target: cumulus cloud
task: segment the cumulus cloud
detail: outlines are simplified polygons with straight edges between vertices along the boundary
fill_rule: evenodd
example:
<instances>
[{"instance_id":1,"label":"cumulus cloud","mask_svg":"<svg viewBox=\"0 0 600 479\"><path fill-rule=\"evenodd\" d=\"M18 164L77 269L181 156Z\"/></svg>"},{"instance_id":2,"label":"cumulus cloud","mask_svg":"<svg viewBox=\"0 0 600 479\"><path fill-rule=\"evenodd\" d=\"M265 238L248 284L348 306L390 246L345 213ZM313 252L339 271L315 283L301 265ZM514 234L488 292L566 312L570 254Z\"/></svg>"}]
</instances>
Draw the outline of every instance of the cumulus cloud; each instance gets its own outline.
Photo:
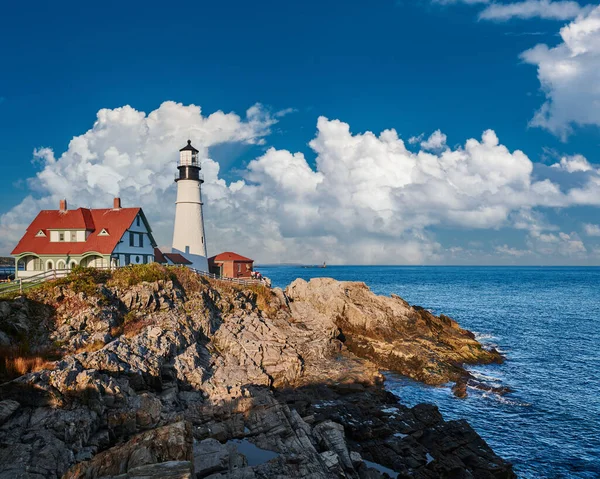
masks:
<instances>
[{"instance_id":1,"label":"cumulus cloud","mask_svg":"<svg viewBox=\"0 0 600 479\"><path fill-rule=\"evenodd\" d=\"M483 20L506 21L514 18L525 19L537 18L551 20L571 20L587 10L574 1L529 0L512 3L491 3L479 14L479 18Z\"/></svg>"},{"instance_id":2,"label":"cumulus cloud","mask_svg":"<svg viewBox=\"0 0 600 479\"><path fill-rule=\"evenodd\" d=\"M556 163L550 166L559 169L566 171L570 173L579 172L585 172L592 171L593 167L585 157L581 155L574 155L572 156L568 156L562 157L559 163Z\"/></svg>"},{"instance_id":3,"label":"cumulus cloud","mask_svg":"<svg viewBox=\"0 0 600 479\"><path fill-rule=\"evenodd\" d=\"M442 261L449 251L435 237L435 227L478 229L510 227L527 230L534 247L547 243L545 235L556 236L555 250L583 253L586 247L572 234L564 238L541 220L537 207L565 207L575 204L600 204L600 177L593 170L584 186L564 192L549 180L532 178L533 164L521 150L510 151L491 129L484 132L480 139L468 139L462 147L447 148L445 135L437 130L416 153L408 150L396 131L353 133L346 122L319 117L316 136L309 144L316 156L316 167L311 167L303 153L271 148L249 163L235 180L228 183L219 176L219 164L211 158L211 148L224 143L263 144L275 119L258 105L249 109L244 119L232 113L217 112L205 117L199 107L166 102L148 115L128 107L100 111L94 127L71 141L67 150L58 156L46 147L34 151L41 170L29 183L32 192L23 202L0 217L0 249L9 251L40 208L56 208L59 199L66 196L72 206L106 207L114 196L121 196L125 205L141 205L147 213L160 246L170 244L173 224L175 191L173 175L179 149L189 136L203 156L202 166L206 182L203 187L209 254L235 249L262 262L322 262L359 264L380 263L421 263Z\"/></svg>"},{"instance_id":4,"label":"cumulus cloud","mask_svg":"<svg viewBox=\"0 0 600 479\"><path fill-rule=\"evenodd\" d=\"M587 236L600 237L600 225L594 224L584 224L584 230Z\"/></svg>"},{"instance_id":5,"label":"cumulus cloud","mask_svg":"<svg viewBox=\"0 0 600 479\"><path fill-rule=\"evenodd\" d=\"M544 44L539 44L533 48L524 52L521 56L524 61L536 66L541 87L547 99L531 121L531 125L545 128L566 140L574 125L591 125L600 126L600 55L600 5L574 20L560 30L561 43L554 47L550 47Z\"/></svg>"},{"instance_id":6,"label":"cumulus cloud","mask_svg":"<svg viewBox=\"0 0 600 479\"><path fill-rule=\"evenodd\" d=\"M440 131L441 130L437 130L425 141L421 142L421 148L424 150L429 150L433 151L445 149L446 147L447 136Z\"/></svg>"}]
</instances>

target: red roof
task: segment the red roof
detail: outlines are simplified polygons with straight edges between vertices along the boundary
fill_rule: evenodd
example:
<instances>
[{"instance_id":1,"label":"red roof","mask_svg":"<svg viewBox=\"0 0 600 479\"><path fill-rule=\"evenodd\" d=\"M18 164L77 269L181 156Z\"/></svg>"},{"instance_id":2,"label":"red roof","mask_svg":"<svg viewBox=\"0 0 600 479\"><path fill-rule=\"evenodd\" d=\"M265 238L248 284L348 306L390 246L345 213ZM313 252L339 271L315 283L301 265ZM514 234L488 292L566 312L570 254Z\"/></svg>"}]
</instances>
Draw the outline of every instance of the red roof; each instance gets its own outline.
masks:
<instances>
[{"instance_id":1,"label":"red roof","mask_svg":"<svg viewBox=\"0 0 600 479\"><path fill-rule=\"evenodd\" d=\"M163 253L163 256L169 260L174 264L188 264L186 265L193 264L193 263L187 259L182 255L178 253Z\"/></svg>"},{"instance_id":2,"label":"red roof","mask_svg":"<svg viewBox=\"0 0 600 479\"><path fill-rule=\"evenodd\" d=\"M167 261L160 249L157 247L155 247L154 250L154 258L157 263L163 264L167 263Z\"/></svg>"},{"instance_id":3,"label":"red roof","mask_svg":"<svg viewBox=\"0 0 600 479\"><path fill-rule=\"evenodd\" d=\"M250 262L253 262L253 260L249 258L245 257L233 252L224 252L219 254L208 259L209 262L224 261Z\"/></svg>"},{"instance_id":4,"label":"red roof","mask_svg":"<svg viewBox=\"0 0 600 479\"><path fill-rule=\"evenodd\" d=\"M126 230L130 227L137 215L141 212L141 208L99 209L90 209L80 208L76 210L61 211L57 210L44 210L40 212L27 229L24 235L11 254L18 255L26 252L30 252L40 255L78 255L93 251L102 254L109 254L113 252ZM48 230L63 229L89 230L90 234L85 242L50 242L50 235ZM107 231L108 235L98 236L103 229ZM46 236L35 236L41 229Z\"/></svg>"},{"instance_id":5,"label":"red roof","mask_svg":"<svg viewBox=\"0 0 600 479\"><path fill-rule=\"evenodd\" d=\"M173 264L189 265L194 264L182 255L178 253L163 253L159 248L155 247L154 250L154 257L155 261L161 264L167 264L169 260Z\"/></svg>"}]
</instances>

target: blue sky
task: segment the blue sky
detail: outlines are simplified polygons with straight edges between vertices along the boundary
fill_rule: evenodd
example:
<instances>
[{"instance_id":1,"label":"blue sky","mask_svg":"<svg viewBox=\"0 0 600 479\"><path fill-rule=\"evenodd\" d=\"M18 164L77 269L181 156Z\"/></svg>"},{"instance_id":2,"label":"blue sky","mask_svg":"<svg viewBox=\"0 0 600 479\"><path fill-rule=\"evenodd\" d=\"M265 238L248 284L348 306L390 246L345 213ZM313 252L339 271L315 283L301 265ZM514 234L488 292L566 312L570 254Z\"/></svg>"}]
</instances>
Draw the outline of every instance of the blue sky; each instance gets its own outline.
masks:
<instances>
[{"instance_id":1,"label":"blue sky","mask_svg":"<svg viewBox=\"0 0 600 479\"><path fill-rule=\"evenodd\" d=\"M214 161L206 169L213 172L214 188L207 185L208 236L214 253L230 248L266 261L316 261L322 258L335 262L530 264L599 264L600 256L596 183L600 114L584 106L600 104L599 93L580 87L600 81L597 71L600 35L572 28L585 50L570 81L552 76L562 61L559 52L523 54L544 43L550 50L568 41L558 33L568 23L594 22L593 2L518 1L508 17L486 18L490 1L371 1L249 2L104 2L101 6L77 2L16 2L3 6L0 33L0 154L5 182L0 194L0 226L5 239L0 245L5 254L38 208L51 206L61 192L39 175L49 168L48 156L33 154L34 150L51 149L64 177L73 206L88 195L86 206L110 202L110 193L118 193L155 213L160 244L169 244L170 212L152 206L164 202L149 196L119 173L120 188L103 188L82 175L86 188L71 188L78 179L63 172L77 168L77 161L102 162L97 158L86 160L71 151L68 142L92 129L101 109L113 110L128 105L137 112L156 112L165 101L201 106L203 118L216 111L234 112L249 126L246 110L259 102L262 125L244 138L234 131L223 141L201 136L193 140L205 144L207 161ZM315 216L339 218L353 209L344 201L359 201L366 184L380 190L381 182L364 183L349 197L323 194L289 198L282 177L268 190L286 215L279 219L253 195L252 186L267 188L285 158L264 158L268 151L301 153L314 174L327 167L325 158L338 158L323 147L320 154L309 144L328 128L316 128L319 116L347 123L352 135L394 129L410 151L417 155L420 142L439 129L447 138L434 152L465 150L465 142L491 129L511 154L520 149L534 165L528 180L552 182L566 198L524 200L522 205L509 204L495 221L465 221L465 205L460 206L461 219L446 221L457 212L435 211L427 204L427 221L410 217L405 181L392 185L384 212L368 202L352 215L358 222L344 221L329 230ZM165 119L168 141L153 137L151 144L183 144L192 130ZM335 175L335 159L324 182L307 173L317 191L330 182L343 189ZM535 113L549 100L555 108L543 120L531 123ZM132 156L136 139L127 147L115 132L115 148ZM175 187L165 183L153 193L170 201ZM349 171L370 165L363 147ZM242 201L229 186L241 179L247 187ZM585 157L585 167L571 168L573 155ZM585 189L586 198L580 199L571 189ZM135 179L140 171L132 166L129 174ZM239 246L234 238L252 237ZM166 172L162 163L151 174ZM243 231L222 224L239 224ZM339 211L329 211L337 200ZM302 213L290 207L302 204Z\"/></svg>"}]
</instances>

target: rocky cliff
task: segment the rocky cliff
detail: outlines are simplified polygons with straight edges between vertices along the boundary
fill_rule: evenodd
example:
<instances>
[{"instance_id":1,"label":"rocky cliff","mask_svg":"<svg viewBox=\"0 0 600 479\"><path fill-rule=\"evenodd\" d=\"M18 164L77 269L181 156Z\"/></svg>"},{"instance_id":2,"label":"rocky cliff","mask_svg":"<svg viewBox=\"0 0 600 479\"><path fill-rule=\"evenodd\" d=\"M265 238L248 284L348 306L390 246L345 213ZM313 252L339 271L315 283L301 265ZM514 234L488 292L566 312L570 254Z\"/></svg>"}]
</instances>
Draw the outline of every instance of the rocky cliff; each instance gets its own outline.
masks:
<instances>
[{"instance_id":1,"label":"rocky cliff","mask_svg":"<svg viewBox=\"0 0 600 479\"><path fill-rule=\"evenodd\" d=\"M110 276L81 271L72 277L28 292L26 297L0 302L0 339L5 360L0 375L20 374L17 363L30 372L0 384L0 478L259 478L282 477L323 478L439 477L514 478L511 466L496 455L465 421L445 422L433 405L406 408L383 389L380 369L390 369L431 384L462 380L467 376L461 364L502 360L497 352L485 350L450 318L435 316L396 297L377 297L361 283L342 283L328 279L295 282L284 291L256 286L249 288L199 278L185 269L152 267L151 275L133 269Z\"/></svg>"}]
</instances>

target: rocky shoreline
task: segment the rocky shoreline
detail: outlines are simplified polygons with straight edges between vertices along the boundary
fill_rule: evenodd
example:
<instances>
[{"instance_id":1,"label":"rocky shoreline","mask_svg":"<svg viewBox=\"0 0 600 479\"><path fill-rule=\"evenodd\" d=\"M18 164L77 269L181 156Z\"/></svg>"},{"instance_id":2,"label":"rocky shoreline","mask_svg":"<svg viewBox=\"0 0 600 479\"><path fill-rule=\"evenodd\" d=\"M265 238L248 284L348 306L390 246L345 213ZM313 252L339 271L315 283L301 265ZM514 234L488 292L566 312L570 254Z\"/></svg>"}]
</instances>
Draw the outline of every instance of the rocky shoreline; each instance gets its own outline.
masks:
<instances>
[{"instance_id":1,"label":"rocky shoreline","mask_svg":"<svg viewBox=\"0 0 600 479\"><path fill-rule=\"evenodd\" d=\"M59 359L0 385L0 478L282 478L371 478L394 477L435 478L515 478L511 465L497 456L465 421L444 421L435 406L422 404L408 409L384 388L380 370L392 370L428 384L464 383L470 379L462 364L489 363L503 360L496 351L485 351L472 335L447 316L437 317L396 297L375 296L363 283L344 283L329 279L297 280L284 290L259 287L245 288L223 282L203 279L184 269L153 266L152 274L133 268L105 278L88 272L27 292L28 296L0 302L0 343L6 351L16 351L26 343L29 355L52 351Z\"/></svg>"}]
</instances>

